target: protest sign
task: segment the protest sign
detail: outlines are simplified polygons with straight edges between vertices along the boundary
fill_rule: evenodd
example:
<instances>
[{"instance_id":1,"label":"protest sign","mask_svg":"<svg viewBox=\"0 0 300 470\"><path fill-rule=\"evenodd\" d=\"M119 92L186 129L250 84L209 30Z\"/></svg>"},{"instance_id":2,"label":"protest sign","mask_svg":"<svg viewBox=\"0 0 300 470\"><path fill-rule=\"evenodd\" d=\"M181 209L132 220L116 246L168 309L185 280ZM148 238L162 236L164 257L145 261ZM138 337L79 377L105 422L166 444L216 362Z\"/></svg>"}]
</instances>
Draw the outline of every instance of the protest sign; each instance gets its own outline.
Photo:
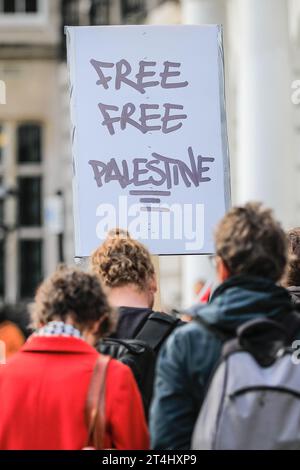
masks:
<instances>
[{"instance_id":1,"label":"protest sign","mask_svg":"<svg viewBox=\"0 0 300 470\"><path fill-rule=\"evenodd\" d=\"M153 254L213 253L213 229L230 205L229 167L225 112L222 31L219 25L190 26L135 26L67 27L68 61L70 71L72 134L74 181L74 207L77 257L89 256L106 236L109 229L117 226L128 230L132 236L145 243Z\"/></svg>"}]
</instances>

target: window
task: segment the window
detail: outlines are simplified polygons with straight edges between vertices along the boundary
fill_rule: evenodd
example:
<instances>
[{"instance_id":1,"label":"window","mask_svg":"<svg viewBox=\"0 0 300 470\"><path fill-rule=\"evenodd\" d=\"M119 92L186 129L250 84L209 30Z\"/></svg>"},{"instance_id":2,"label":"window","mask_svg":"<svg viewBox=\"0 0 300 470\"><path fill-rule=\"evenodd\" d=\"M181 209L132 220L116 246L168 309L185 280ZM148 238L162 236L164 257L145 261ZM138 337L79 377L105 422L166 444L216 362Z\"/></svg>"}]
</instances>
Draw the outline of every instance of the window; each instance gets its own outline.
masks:
<instances>
[{"instance_id":1,"label":"window","mask_svg":"<svg viewBox=\"0 0 300 470\"><path fill-rule=\"evenodd\" d=\"M26 13L33 13L37 12L38 9L37 0L26 0L25 5L25 9Z\"/></svg>"},{"instance_id":2,"label":"window","mask_svg":"<svg viewBox=\"0 0 300 470\"><path fill-rule=\"evenodd\" d=\"M38 11L38 0L0 0L0 12L1 12L5 14L12 14L17 13L26 14L30 13L30 14L39 12Z\"/></svg>"},{"instance_id":3,"label":"window","mask_svg":"<svg viewBox=\"0 0 300 470\"><path fill-rule=\"evenodd\" d=\"M42 251L43 245L41 240L20 240L19 244L20 268L19 290L21 299L27 299L33 296L37 286L41 281L43 276L42 257Z\"/></svg>"},{"instance_id":4,"label":"window","mask_svg":"<svg viewBox=\"0 0 300 470\"><path fill-rule=\"evenodd\" d=\"M18 163L37 163L41 162L42 134L40 125L32 124L23 124L18 127Z\"/></svg>"},{"instance_id":5,"label":"window","mask_svg":"<svg viewBox=\"0 0 300 470\"><path fill-rule=\"evenodd\" d=\"M19 225L22 227L37 227L41 226L42 221L41 208L42 204L41 203L42 188L41 187L41 177L19 177L18 182L18 187L19 191L18 198L19 203L18 218Z\"/></svg>"},{"instance_id":6,"label":"window","mask_svg":"<svg viewBox=\"0 0 300 470\"><path fill-rule=\"evenodd\" d=\"M14 13L16 10L15 0L3 0L3 4L2 8L4 13Z\"/></svg>"},{"instance_id":7,"label":"window","mask_svg":"<svg viewBox=\"0 0 300 470\"><path fill-rule=\"evenodd\" d=\"M133 14L142 14L145 12L145 8L144 1L142 0L121 0L121 1L122 14L124 18Z\"/></svg>"},{"instance_id":8,"label":"window","mask_svg":"<svg viewBox=\"0 0 300 470\"><path fill-rule=\"evenodd\" d=\"M43 145L44 128L38 118L20 122L0 121L0 302L27 300L31 298L42 277L44 268L43 261L44 252L43 205L43 155L44 151ZM6 15L0 15L1 20ZM39 0L39 6L43 0Z\"/></svg>"},{"instance_id":9,"label":"window","mask_svg":"<svg viewBox=\"0 0 300 470\"><path fill-rule=\"evenodd\" d=\"M79 4L78 0L63 0L62 5L63 26L64 25L78 25L79 23Z\"/></svg>"},{"instance_id":10,"label":"window","mask_svg":"<svg viewBox=\"0 0 300 470\"><path fill-rule=\"evenodd\" d=\"M109 24L109 0L92 0L90 10L90 24L93 25L105 25Z\"/></svg>"},{"instance_id":11,"label":"window","mask_svg":"<svg viewBox=\"0 0 300 470\"><path fill-rule=\"evenodd\" d=\"M3 300L5 293L5 237L7 233L6 230L4 216L4 200L1 196L0 199L0 296ZM3 176L0 176L0 192L3 185ZM1 140L0 142L0 159L1 157ZM0 130L0 140L1 138L1 128ZM1 159L0 162L1 164Z\"/></svg>"}]
</instances>

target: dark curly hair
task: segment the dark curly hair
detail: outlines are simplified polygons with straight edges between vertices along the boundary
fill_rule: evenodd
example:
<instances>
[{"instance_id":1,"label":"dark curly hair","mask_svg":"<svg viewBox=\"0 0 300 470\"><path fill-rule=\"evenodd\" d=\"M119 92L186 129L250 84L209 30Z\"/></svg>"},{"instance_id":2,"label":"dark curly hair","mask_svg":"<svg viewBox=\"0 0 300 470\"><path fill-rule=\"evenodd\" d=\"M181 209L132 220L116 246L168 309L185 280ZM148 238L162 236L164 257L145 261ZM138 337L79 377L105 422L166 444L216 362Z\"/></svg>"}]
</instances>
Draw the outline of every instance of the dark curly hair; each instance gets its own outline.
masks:
<instances>
[{"instance_id":1,"label":"dark curly hair","mask_svg":"<svg viewBox=\"0 0 300 470\"><path fill-rule=\"evenodd\" d=\"M108 287L119 287L128 284L133 284L137 286L142 290L145 288L145 284L154 276L155 272L151 257L149 252L145 246L139 242L131 238L127 231L118 228L109 232L107 238L101 246L92 254L91 261L91 270L99 275L104 285Z\"/></svg>"},{"instance_id":2,"label":"dark curly hair","mask_svg":"<svg viewBox=\"0 0 300 470\"><path fill-rule=\"evenodd\" d=\"M215 236L216 249L217 255L221 257L232 276L241 274L265 277L276 282L281 278L284 272L287 261L287 244L285 234L280 224L274 219L272 211L266 208L260 203L249 203L244 206L232 208L224 217L218 225Z\"/></svg>"},{"instance_id":3,"label":"dark curly hair","mask_svg":"<svg viewBox=\"0 0 300 470\"><path fill-rule=\"evenodd\" d=\"M78 270L79 269L60 266L58 270L41 284L38 289L31 310L33 326L37 327L41 324L45 324L59 317L63 322L67 316L72 315L76 323L81 327L85 327L91 325L106 315L106 318L101 325L101 336L110 333L113 326L113 313L107 301L106 295L104 293L98 276Z\"/></svg>"},{"instance_id":4,"label":"dark curly hair","mask_svg":"<svg viewBox=\"0 0 300 470\"><path fill-rule=\"evenodd\" d=\"M287 233L288 246L289 256L289 260L284 281L284 285L287 287L300 286L300 227L291 229Z\"/></svg>"}]
</instances>

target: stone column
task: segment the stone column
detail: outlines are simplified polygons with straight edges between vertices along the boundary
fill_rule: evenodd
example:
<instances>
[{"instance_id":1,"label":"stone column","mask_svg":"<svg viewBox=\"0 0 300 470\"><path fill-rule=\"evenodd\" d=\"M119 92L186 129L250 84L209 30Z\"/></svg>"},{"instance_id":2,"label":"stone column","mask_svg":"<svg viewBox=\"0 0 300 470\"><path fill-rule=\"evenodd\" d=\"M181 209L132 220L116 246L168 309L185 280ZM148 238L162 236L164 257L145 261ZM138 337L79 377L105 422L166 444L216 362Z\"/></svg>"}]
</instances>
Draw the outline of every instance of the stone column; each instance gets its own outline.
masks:
<instances>
[{"instance_id":1,"label":"stone column","mask_svg":"<svg viewBox=\"0 0 300 470\"><path fill-rule=\"evenodd\" d=\"M238 138L237 161L237 189L236 193L238 202L243 203L249 200L260 200L275 210L276 215L286 225L290 224L295 213L295 200L293 176L291 96L291 70L289 54L288 15L286 0L239 0L239 48L238 113L237 126Z\"/></svg>"}]
</instances>

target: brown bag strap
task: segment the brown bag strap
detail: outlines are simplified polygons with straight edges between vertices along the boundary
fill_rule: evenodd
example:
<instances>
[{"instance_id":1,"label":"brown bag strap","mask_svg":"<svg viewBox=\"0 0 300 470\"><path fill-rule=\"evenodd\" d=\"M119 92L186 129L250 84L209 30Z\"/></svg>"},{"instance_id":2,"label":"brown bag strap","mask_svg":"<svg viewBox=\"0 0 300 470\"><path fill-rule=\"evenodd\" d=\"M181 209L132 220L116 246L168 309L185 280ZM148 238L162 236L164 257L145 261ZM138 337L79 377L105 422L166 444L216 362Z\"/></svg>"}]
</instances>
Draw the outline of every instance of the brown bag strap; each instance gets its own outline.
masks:
<instances>
[{"instance_id":1,"label":"brown bag strap","mask_svg":"<svg viewBox=\"0 0 300 470\"><path fill-rule=\"evenodd\" d=\"M93 371L87 397L85 411L86 422L88 429L88 439L87 446L93 446L95 449L100 450L104 448L105 422L105 391L107 367L111 358L111 356L99 355Z\"/></svg>"}]
</instances>

